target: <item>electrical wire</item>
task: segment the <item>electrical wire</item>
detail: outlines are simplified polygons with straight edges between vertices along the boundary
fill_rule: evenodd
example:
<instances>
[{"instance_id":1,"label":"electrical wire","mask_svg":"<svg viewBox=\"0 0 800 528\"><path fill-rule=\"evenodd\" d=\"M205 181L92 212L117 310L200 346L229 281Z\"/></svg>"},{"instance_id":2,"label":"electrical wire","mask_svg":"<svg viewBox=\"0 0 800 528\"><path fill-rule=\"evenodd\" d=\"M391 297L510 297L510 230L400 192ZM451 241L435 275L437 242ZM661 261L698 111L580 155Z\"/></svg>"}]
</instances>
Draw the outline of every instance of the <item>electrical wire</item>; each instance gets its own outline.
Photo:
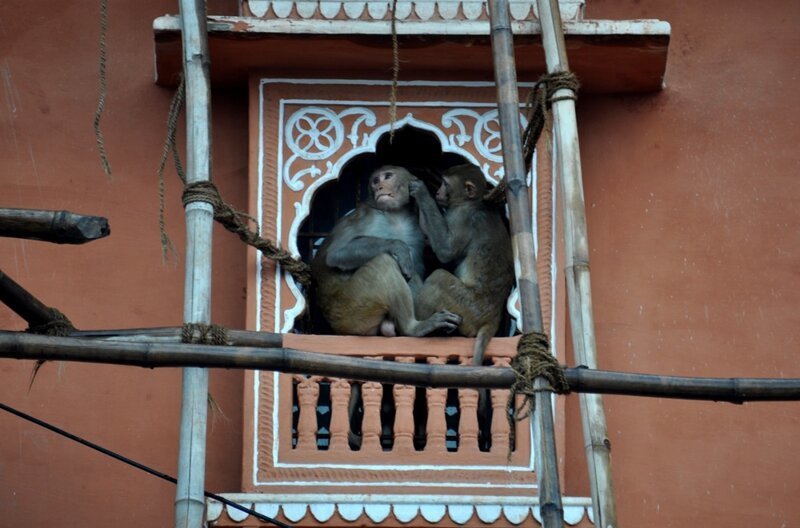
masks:
<instances>
[{"instance_id":1,"label":"electrical wire","mask_svg":"<svg viewBox=\"0 0 800 528\"><path fill-rule=\"evenodd\" d=\"M177 478L156 470L75 435L57 427L4 404L0 402L0 409L33 423L108 456L157 477L177 485ZM261 521L270 523L280 528L292 528L290 525L262 514L254 510L241 505L221 496L204 490L204 496L253 516Z\"/></svg>"}]
</instances>

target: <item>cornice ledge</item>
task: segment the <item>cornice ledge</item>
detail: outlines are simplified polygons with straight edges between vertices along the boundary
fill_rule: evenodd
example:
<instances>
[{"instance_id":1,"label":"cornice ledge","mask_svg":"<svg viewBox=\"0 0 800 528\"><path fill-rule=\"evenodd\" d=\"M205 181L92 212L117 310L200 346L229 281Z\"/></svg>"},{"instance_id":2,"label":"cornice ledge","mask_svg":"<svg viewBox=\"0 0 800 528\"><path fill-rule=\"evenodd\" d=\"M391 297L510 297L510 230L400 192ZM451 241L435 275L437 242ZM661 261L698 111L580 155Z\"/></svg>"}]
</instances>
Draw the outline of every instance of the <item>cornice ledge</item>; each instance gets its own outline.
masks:
<instances>
[{"instance_id":1,"label":"cornice ledge","mask_svg":"<svg viewBox=\"0 0 800 528\"><path fill-rule=\"evenodd\" d=\"M279 34L318 35L391 35L391 22L387 20L260 19L251 17L211 16L208 20L208 29L211 34L254 37ZM628 35L669 36L671 29L669 22L651 19L636 20L580 20L563 22L565 35L584 36L619 36ZM490 31L489 20L460 21L435 21L415 20L398 23L397 30L398 35L488 36ZM165 33L180 32L181 26L180 17L176 15L164 15L153 20L154 33ZM515 35L538 35L542 32L539 22L534 20L512 21L512 29Z\"/></svg>"}]
</instances>

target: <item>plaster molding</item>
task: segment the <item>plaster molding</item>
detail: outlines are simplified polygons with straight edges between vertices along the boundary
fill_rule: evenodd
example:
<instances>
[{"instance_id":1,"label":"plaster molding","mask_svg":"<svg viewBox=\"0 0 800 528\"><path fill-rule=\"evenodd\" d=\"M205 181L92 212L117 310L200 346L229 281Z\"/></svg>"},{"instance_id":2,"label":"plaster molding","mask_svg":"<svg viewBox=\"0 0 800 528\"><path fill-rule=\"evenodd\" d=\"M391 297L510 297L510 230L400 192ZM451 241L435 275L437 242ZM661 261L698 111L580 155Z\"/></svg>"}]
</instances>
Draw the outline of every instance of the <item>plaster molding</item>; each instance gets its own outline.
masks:
<instances>
[{"instance_id":1,"label":"plaster molding","mask_svg":"<svg viewBox=\"0 0 800 528\"><path fill-rule=\"evenodd\" d=\"M391 18L391 0L328 0L320 1L298 0L240 0L240 13L245 16L269 19L328 19L345 18L349 20L387 20ZM488 18L487 1L480 0L397 0L395 16L398 21L413 20L431 21L436 20L475 20ZM538 18L538 9L535 0L510 0L509 5L511 17L515 20L522 21L532 17ZM580 20L583 16L585 0L559 0L562 20Z\"/></svg>"},{"instance_id":2,"label":"plaster molding","mask_svg":"<svg viewBox=\"0 0 800 528\"><path fill-rule=\"evenodd\" d=\"M347 522L370 521L379 524L391 518L402 523L408 523L420 518L430 523L437 523L446 518L458 525L463 525L476 517L481 521L488 524L496 522L502 517L511 524L518 525L531 518L540 524L542 520L537 496L468 496L446 495L346 495L340 494L318 495L252 494L223 494L225 498L274 518L281 513L293 523L311 517L319 523L328 522L336 513ZM563 497L564 520L567 525L574 526L580 523L586 518L593 523L591 499L587 497ZM221 519L223 512L235 523L244 523L249 515L231 506L225 506L213 499L207 499L207 521L212 524Z\"/></svg>"}]
</instances>

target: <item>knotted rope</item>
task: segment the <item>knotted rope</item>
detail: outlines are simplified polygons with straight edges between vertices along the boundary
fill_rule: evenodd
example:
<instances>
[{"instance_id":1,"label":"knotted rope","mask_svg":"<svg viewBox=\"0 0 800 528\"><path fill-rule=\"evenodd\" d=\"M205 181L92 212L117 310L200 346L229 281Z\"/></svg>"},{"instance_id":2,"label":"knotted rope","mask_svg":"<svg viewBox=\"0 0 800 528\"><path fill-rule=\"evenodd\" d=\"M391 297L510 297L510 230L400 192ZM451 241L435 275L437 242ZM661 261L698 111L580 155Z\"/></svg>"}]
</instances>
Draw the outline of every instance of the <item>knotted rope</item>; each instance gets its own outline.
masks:
<instances>
[{"instance_id":1,"label":"knotted rope","mask_svg":"<svg viewBox=\"0 0 800 528\"><path fill-rule=\"evenodd\" d=\"M391 26L392 48L392 83L390 91L389 111L390 131L389 139L390 145L393 141L397 116L397 102L400 64L399 53L399 44L396 26L397 19L396 14L397 0L392 0L391 9Z\"/></svg>"},{"instance_id":2,"label":"knotted rope","mask_svg":"<svg viewBox=\"0 0 800 528\"><path fill-rule=\"evenodd\" d=\"M201 181L187 184L184 190L183 197L184 206L195 201L203 201L211 204L214 210L214 219L231 232L237 234L242 241L260 251L268 258L279 263L301 284L305 287L309 286L311 282L310 266L287 251L275 245L269 240L262 237L247 225L248 220L256 222L254 218L244 212L238 211L223 201L215 185L209 181Z\"/></svg>"},{"instance_id":3,"label":"knotted rope","mask_svg":"<svg viewBox=\"0 0 800 528\"><path fill-rule=\"evenodd\" d=\"M522 136L522 151L526 172L530 169L536 145L547 122L553 102L570 99L577 100L577 94L580 84L574 73L568 71L541 75L528 97L526 105L526 113L528 124ZM504 203L506 183L504 178L497 186L484 196L484 200L493 203ZM571 93L555 97L556 92L563 89L569 89Z\"/></svg>"},{"instance_id":4,"label":"knotted rope","mask_svg":"<svg viewBox=\"0 0 800 528\"><path fill-rule=\"evenodd\" d=\"M41 335L60 337L65 337L77 330L67 316L55 308L47 307L47 310L50 314L50 319L43 323L35 325L30 324L25 332ZM46 360L37 360L32 370L29 385L28 391L30 391L34 382L38 372Z\"/></svg>"},{"instance_id":5,"label":"knotted rope","mask_svg":"<svg viewBox=\"0 0 800 528\"><path fill-rule=\"evenodd\" d=\"M107 27L107 0L101 0L101 23L99 43L99 95L93 123L101 164L105 174L110 178L112 174L111 168L105 146L103 134L100 125L101 118L104 110L107 93L107 47L106 43Z\"/></svg>"},{"instance_id":6,"label":"knotted rope","mask_svg":"<svg viewBox=\"0 0 800 528\"><path fill-rule=\"evenodd\" d=\"M517 348L517 356L512 360L511 367L516 376L516 380L510 388L509 405L513 402L516 395L523 395L524 399L521 405L509 417L510 422L522 420L531 415L535 409L535 402L534 398L537 392L550 391L559 394L567 394L571 391L564 375L563 369L549 351L549 340L547 335L535 332L521 335ZM534 380L538 377L544 377L550 384L551 388L545 389L538 389L534 387Z\"/></svg>"},{"instance_id":7,"label":"knotted rope","mask_svg":"<svg viewBox=\"0 0 800 528\"><path fill-rule=\"evenodd\" d=\"M185 343L215 345L228 345L228 337L227 330L222 326L212 324L208 325L200 323L185 323L182 328L181 342Z\"/></svg>"},{"instance_id":8,"label":"knotted rope","mask_svg":"<svg viewBox=\"0 0 800 528\"><path fill-rule=\"evenodd\" d=\"M248 227L248 220L258 225L257 220L246 213L236 210L222 199L216 186L210 181L188 183L181 162L176 145L176 135L178 118L185 96L185 84L182 76L170 107L167 124L167 133L158 170L159 184L159 200L160 204L159 221L163 256L165 260L169 250L174 251L174 247L166 232L164 218L165 200L163 171L170 153L173 157L178 175L185 186L182 198L184 206L195 201L202 201L211 204L214 210L214 219L231 232L237 234L242 241L258 250L266 257L281 264L303 287L308 287L311 282L310 268L307 264L258 234L258 226L254 231Z\"/></svg>"}]
</instances>

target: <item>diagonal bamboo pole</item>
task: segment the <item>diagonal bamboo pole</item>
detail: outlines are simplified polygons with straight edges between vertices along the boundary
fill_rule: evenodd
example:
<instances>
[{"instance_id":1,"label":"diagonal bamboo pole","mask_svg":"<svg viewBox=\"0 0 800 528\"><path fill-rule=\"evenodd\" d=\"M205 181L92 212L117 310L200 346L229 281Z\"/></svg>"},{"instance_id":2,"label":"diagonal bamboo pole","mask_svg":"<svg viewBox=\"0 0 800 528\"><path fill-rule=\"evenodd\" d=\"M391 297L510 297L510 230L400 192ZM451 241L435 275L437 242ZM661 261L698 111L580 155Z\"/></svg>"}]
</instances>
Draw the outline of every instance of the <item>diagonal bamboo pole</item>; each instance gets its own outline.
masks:
<instances>
[{"instance_id":1,"label":"diagonal bamboo pole","mask_svg":"<svg viewBox=\"0 0 800 528\"><path fill-rule=\"evenodd\" d=\"M186 81L187 144L187 184L211 180L210 87L208 41L206 21L205 0L180 0L180 9L182 24L183 64ZM204 492L207 422L208 370L203 368L184 368L183 381L176 500L176 528L200 528L204 526L205 503ZM186 204L187 248L185 272L184 309L183 322L210 324L211 294L211 262L213 207L207 202L195 201Z\"/></svg>"},{"instance_id":2,"label":"diagonal bamboo pole","mask_svg":"<svg viewBox=\"0 0 800 528\"><path fill-rule=\"evenodd\" d=\"M588 243L574 95L572 89L561 89L555 93L552 105L560 186L564 202L566 270L572 341L576 362L595 370L598 366L591 296ZM580 394L580 404L596 527L613 528L617 526L617 521L611 474L610 445L607 436L607 429L602 397L596 394ZM569 67L558 0L537 0L548 74L570 71Z\"/></svg>"},{"instance_id":3,"label":"diagonal bamboo pole","mask_svg":"<svg viewBox=\"0 0 800 528\"><path fill-rule=\"evenodd\" d=\"M517 282L520 293L523 332L543 332L543 327L535 263L531 216L525 166L523 162L520 127L518 92L508 0L489 0L492 48L498 97L498 107L506 184L506 196L509 212L513 248L516 260L519 264ZM560 491L550 383L540 376L534 380L534 388L538 390L535 396L535 408L533 421L537 442L535 453L535 463L540 495L539 502L544 528L563 527L563 510Z\"/></svg>"},{"instance_id":4,"label":"diagonal bamboo pole","mask_svg":"<svg viewBox=\"0 0 800 528\"><path fill-rule=\"evenodd\" d=\"M44 304L10 277L0 270L0 301L6 305L26 321L31 326L36 326L43 325L54 320L54 313L53 309Z\"/></svg>"}]
</instances>

